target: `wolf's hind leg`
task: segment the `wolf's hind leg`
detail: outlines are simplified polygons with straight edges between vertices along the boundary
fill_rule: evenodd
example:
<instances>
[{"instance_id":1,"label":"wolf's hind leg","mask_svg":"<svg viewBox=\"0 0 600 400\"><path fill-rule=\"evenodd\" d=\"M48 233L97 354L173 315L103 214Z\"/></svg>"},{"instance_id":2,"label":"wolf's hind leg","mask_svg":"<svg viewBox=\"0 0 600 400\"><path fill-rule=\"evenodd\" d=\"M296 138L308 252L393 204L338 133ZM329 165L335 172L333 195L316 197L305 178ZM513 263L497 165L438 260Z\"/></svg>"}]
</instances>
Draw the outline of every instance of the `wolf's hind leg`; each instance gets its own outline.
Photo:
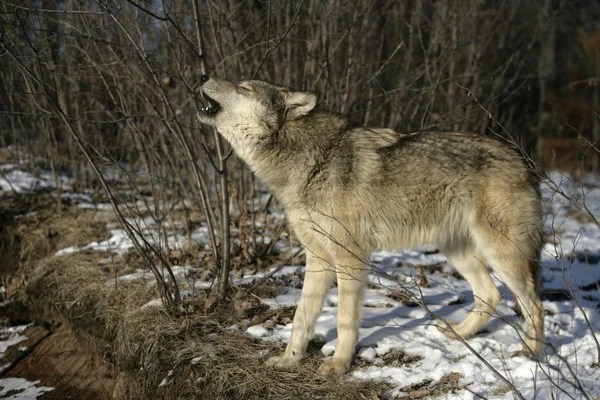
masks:
<instances>
[{"instance_id":1,"label":"wolf's hind leg","mask_svg":"<svg viewBox=\"0 0 600 400\"><path fill-rule=\"evenodd\" d=\"M540 350L543 343L543 307L538 295L535 279L529 269L539 267L536 265L531 265L534 261L529 260L521 254L513 253L491 259L492 266L504 282L512 292L519 303L526 322L526 338L525 336L522 350L514 354L517 355L523 355L535 359Z\"/></svg>"},{"instance_id":2,"label":"wolf's hind leg","mask_svg":"<svg viewBox=\"0 0 600 400\"><path fill-rule=\"evenodd\" d=\"M475 302L473 309L463 322L457 324L449 323L455 331L448 329L445 323L440 323L438 326L440 330L450 338L456 338L455 333L464 339L470 337L483 327L490 319L501 299L501 295L493 281L489 272L482 260L474 251L467 251L466 253L460 254L448 254L447 256L450 262L457 270L469 283L472 288Z\"/></svg>"},{"instance_id":3,"label":"wolf's hind leg","mask_svg":"<svg viewBox=\"0 0 600 400\"><path fill-rule=\"evenodd\" d=\"M535 229L533 222L527 231L517 222L510 224L505 223L501 229L488 223L481 223L477 230L478 249L484 253L491 266L512 292L519 303L526 322L526 336L523 342L523 349L516 354L536 358L543 343L543 308L539 297L540 283L539 249L541 245L541 236ZM534 231L530 235L529 230Z\"/></svg>"},{"instance_id":4,"label":"wolf's hind leg","mask_svg":"<svg viewBox=\"0 0 600 400\"><path fill-rule=\"evenodd\" d=\"M543 344L543 309L540 299L541 281L539 260L542 246L543 232L542 210L539 192L523 181L520 185L492 176L487 183L487 191L473 222L472 237L478 250L516 297L526 322L526 332L522 350L518 353L535 359Z\"/></svg>"},{"instance_id":5,"label":"wolf's hind leg","mask_svg":"<svg viewBox=\"0 0 600 400\"><path fill-rule=\"evenodd\" d=\"M306 270L303 287L297 309L293 320L292 335L290 340L283 355L271 357L267 362L268 365L274 365L280 367L289 367L297 365L305 354L308 343L312 336L315 324L322 307L326 294L332 285L335 277L334 266L328 261L329 257L324 250L314 248L310 249L306 248L307 260Z\"/></svg>"}]
</instances>

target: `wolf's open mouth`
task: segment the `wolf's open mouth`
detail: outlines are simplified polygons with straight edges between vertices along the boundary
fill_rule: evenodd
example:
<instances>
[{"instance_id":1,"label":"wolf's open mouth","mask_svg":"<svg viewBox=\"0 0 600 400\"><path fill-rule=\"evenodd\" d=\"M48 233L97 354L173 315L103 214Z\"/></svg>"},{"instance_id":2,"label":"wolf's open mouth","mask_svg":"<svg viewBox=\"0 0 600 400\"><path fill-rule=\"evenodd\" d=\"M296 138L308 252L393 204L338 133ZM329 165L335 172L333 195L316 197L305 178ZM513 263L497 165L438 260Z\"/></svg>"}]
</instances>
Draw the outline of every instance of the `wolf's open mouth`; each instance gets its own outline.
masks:
<instances>
[{"instance_id":1,"label":"wolf's open mouth","mask_svg":"<svg viewBox=\"0 0 600 400\"><path fill-rule=\"evenodd\" d=\"M205 99L208 104L208 106L207 107L203 107L200 111L211 114L215 114L216 113L220 110L221 106L217 101L213 99L205 93L202 93L202 97Z\"/></svg>"}]
</instances>

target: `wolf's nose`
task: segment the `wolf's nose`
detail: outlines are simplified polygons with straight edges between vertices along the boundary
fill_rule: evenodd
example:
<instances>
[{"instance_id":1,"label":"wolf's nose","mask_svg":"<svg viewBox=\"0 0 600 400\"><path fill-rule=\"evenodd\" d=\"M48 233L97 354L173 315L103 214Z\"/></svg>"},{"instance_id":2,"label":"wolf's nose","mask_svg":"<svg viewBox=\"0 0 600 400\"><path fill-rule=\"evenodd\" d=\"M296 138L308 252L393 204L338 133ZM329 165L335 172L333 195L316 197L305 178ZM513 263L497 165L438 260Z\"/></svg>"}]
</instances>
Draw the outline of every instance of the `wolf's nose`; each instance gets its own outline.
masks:
<instances>
[{"instance_id":1,"label":"wolf's nose","mask_svg":"<svg viewBox=\"0 0 600 400\"><path fill-rule=\"evenodd\" d=\"M200 79L201 83L202 84L208 81L209 80L209 76L207 75L202 75Z\"/></svg>"}]
</instances>

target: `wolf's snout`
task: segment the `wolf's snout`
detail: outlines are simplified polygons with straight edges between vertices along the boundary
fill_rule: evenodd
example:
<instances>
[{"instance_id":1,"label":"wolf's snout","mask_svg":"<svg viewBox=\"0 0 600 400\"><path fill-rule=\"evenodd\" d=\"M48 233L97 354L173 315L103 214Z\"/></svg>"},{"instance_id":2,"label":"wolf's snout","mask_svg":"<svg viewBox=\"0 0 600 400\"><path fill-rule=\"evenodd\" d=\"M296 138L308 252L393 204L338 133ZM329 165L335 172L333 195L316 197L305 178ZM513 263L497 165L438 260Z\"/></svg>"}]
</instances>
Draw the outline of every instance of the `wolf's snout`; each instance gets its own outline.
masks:
<instances>
[{"instance_id":1,"label":"wolf's snout","mask_svg":"<svg viewBox=\"0 0 600 400\"><path fill-rule=\"evenodd\" d=\"M202 75L200 78L201 85L202 84L206 83L209 79L209 76L207 75Z\"/></svg>"}]
</instances>

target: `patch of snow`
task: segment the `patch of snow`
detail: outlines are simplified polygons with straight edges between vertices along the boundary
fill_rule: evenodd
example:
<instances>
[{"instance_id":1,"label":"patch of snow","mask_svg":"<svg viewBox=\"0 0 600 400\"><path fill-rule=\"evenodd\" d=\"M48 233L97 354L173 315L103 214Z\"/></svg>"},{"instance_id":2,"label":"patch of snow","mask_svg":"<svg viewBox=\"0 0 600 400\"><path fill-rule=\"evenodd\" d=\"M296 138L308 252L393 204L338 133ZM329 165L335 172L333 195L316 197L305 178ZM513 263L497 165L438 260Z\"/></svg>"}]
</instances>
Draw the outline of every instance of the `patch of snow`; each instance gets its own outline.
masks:
<instances>
[{"instance_id":1,"label":"patch of snow","mask_svg":"<svg viewBox=\"0 0 600 400\"><path fill-rule=\"evenodd\" d=\"M373 363L376 359L378 355L376 350L374 348L370 347L365 347L367 348L361 348L358 353L356 357L360 358L365 361Z\"/></svg>"},{"instance_id":2,"label":"patch of snow","mask_svg":"<svg viewBox=\"0 0 600 400\"><path fill-rule=\"evenodd\" d=\"M59 250L54 254L57 256L62 256L76 252L89 250L94 251L110 251L119 254L123 254L133 247L133 244L124 231L120 229L114 229L110 231L111 235L109 240L98 242L93 242L82 247L70 247Z\"/></svg>"},{"instance_id":3,"label":"patch of snow","mask_svg":"<svg viewBox=\"0 0 600 400\"><path fill-rule=\"evenodd\" d=\"M304 266L285 266L281 268L282 269L274 274L273 273L273 277L281 277L295 274L304 271Z\"/></svg>"},{"instance_id":4,"label":"patch of snow","mask_svg":"<svg viewBox=\"0 0 600 400\"><path fill-rule=\"evenodd\" d=\"M18 169L12 169L2 168L9 171L3 173L0 177L0 192L12 192L13 190L17 193L24 193L36 190L45 189L51 189L56 187L55 182L51 174L46 172L42 173L37 176L28 172L22 171ZM66 184L67 177L60 177L63 190L71 190L70 186Z\"/></svg>"},{"instance_id":5,"label":"patch of snow","mask_svg":"<svg viewBox=\"0 0 600 400\"><path fill-rule=\"evenodd\" d=\"M431 266L446 262L447 258L441 253L425 254L419 251L412 249L408 250L399 250L394 252L381 250L372 253L370 258L372 262L383 263L391 263L395 266L405 265L414 267L415 266Z\"/></svg>"},{"instance_id":6,"label":"patch of snow","mask_svg":"<svg viewBox=\"0 0 600 400\"><path fill-rule=\"evenodd\" d=\"M162 307L163 305L162 301L159 297L158 299L155 299L151 300L142 306L141 308L154 307Z\"/></svg>"},{"instance_id":7,"label":"patch of snow","mask_svg":"<svg viewBox=\"0 0 600 400\"><path fill-rule=\"evenodd\" d=\"M208 282L199 281L189 278L190 274L198 271L198 268L189 266L172 266L171 269L173 275L178 283L190 280L194 285L195 288L197 283L201 285ZM155 284L155 277L153 272L145 269L137 269L135 272L117 277L116 279L123 282L138 280L149 280L151 284ZM167 271L160 267L159 269L165 280L169 281L170 279ZM110 279L106 281L106 285L115 285L115 279Z\"/></svg>"},{"instance_id":8,"label":"patch of snow","mask_svg":"<svg viewBox=\"0 0 600 400\"><path fill-rule=\"evenodd\" d=\"M124 230L120 229L112 229L110 232L111 237L107 240L99 242L93 242L81 247L74 246L62 249L55 253L56 256L62 256L82 251L109 251L115 254L120 255L124 254L134 247L133 243L129 238ZM142 233L135 233L137 239L142 245L146 242L152 245L159 245L164 248L163 239L157 233L153 218L145 218L143 219L127 219ZM187 238L182 235L174 234L168 236L166 244L168 248L173 250L180 249L190 244ZM208 243L207 227L200 227L190 234L192 242Z\"/></svg>"},{"instance_id":9,"label":"patch of snow","mask_svg":"<svg viewBox=\"0 0 600 400\"><path fill-rule=\"evenodd\" d=\"M13 219L19 219L32 216L37 216L38 214L38 212L37 211L33 211L25 214L21 214L13 216Z\"/></svg>"},{"instance_id":10,"label":"patch of snow","mask_svg":"<svg viewBox=\"0 0 600 400\"><path fill-rule=\"evenodd\" d=\"M8 348L28 339L26 336L19 334L28 328L30 324L27 325L16 326L10 327L4 327L0 328L0 358L3 358L5 353Z\"/></svg>"},{"instance_id":11,"label":"patch of snow","mask_svg":"<svg viewBox=\"0 0 600 400\"><path fill-rule=\"evenodd\" d=\"M91 202L90 203L84 202L77 204L78 209L79 208L85 210L111 211L113 209L112 205L109 203L101 203L95 204Z\"/></svg>"},{"instance_id":12,"label":"patch of snow","mask_svg":"<svg viewBox=\"0 0 600 400\"><path fill-rule=\"evenodd\" d=\"M8 400L34 400L46 393L55 389L51 387L37 386L41 381L30 382L22 378L2 378L0 381L0 398ZM10 393L16 393L9 396L7 395Z\"/></svg>"},{"instance_id":13,"label":"patch of snow","mask_svg":"<svg viewBox=\"0 0 600 400\"><path fill-rule=\"evenodd\" d=\"M255 326L251 326L247 329L247 333L252 336L256 338L261 338L269 335L270 334L269 330L261 325L253 325Z\"/></svg>"}]
</instances>

